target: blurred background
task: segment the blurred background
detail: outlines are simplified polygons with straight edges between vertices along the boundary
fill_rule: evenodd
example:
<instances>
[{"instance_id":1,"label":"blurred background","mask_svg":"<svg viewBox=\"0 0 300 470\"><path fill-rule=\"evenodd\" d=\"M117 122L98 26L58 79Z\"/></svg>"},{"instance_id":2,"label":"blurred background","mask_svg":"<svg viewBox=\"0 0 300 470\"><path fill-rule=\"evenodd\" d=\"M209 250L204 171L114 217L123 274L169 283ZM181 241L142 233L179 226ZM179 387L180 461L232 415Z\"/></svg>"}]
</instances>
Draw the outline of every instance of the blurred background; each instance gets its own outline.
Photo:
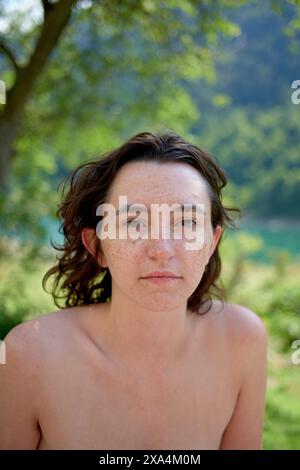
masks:
<instances>
[{"instance_id":1,"label":"blurred background","mask_svg":"<svg viewBox=\"0 0 300 470\"><path fill-rule=\"evenodd\" d=\"M57 309L41 285L42 276L55 262L56 253L50 244L50 237L61 242L56 215L59 200L58 183L77 165L117 146L138 132L171 129L214 154L230 181L224 193L224 204L241 207L242 214L236 229L228 231L221 247L223 262L222 282L228 291L228 301L248 306L264 320L269 332L269 371L264 439L264 449L300 449L300 341L300 300L300 94L293 82L300 79L300 1L192 0L98 0L0 0L0 340L18 322Z\"/></svg>"}]
</instances>

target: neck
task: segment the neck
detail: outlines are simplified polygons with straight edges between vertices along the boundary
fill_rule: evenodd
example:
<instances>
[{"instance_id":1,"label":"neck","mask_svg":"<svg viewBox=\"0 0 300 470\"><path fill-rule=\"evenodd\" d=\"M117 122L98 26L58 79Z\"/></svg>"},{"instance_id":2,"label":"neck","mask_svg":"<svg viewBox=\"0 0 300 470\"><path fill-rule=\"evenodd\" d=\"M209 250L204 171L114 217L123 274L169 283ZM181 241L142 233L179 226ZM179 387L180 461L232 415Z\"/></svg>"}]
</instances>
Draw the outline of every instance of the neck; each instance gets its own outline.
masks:
<instances>
[{"instance_id":1,"label":"neck","mask_svg":"<svg viewBox=\"0 0 300 470\"><path fill-rule=\"evenodd\" d=\"M106 338L110 340L108 347L114 357L119 361L131 367L156 369L162 367L174 364L183 357L183 355L191 341L192 326L191 317L196 315L187 310L186 303L169 310L151 310L143 307L127 299L120 298L113 296L111 301L107 307L106 323L107 331Z\"/></svg>"}]
</instances>

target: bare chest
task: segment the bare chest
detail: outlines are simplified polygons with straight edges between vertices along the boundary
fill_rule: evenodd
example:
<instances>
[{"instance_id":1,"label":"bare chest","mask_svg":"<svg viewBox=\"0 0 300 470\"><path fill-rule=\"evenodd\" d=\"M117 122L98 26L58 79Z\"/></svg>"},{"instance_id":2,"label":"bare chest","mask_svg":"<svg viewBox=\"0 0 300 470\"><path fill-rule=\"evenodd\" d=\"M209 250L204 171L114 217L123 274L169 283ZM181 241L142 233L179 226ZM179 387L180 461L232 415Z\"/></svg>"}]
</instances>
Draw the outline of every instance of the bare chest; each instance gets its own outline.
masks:
<instances>
[{"instance_id":1,"label":"bare chest","mask_svg":"<svg viewBox=\"0 0 300 470\"><path fill-rule=\"evenodd\" d=\"M45 407L42 411L40 424L43 435L38 448L45 449L218 449L223 432L235 407L237 390L234 372L230 363L230 354L217 355L208 353L205 358L191 360L172 370L158 371L151 374L137 374L132 371L117 370L103 365L99 367L87 361L76 363L66 361L64 369L55 370L56 379L43 390Z\"/></svg>"}]
</instances>

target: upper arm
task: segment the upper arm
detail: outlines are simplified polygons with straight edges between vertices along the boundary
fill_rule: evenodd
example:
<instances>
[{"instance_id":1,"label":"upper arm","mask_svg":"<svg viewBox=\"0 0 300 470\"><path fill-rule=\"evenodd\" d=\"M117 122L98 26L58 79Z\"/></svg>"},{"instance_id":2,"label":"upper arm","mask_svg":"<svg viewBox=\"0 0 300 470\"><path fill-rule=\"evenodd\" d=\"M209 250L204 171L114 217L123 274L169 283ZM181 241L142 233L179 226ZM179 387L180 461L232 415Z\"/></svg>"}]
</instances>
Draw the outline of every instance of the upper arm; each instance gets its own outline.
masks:
<instances>
[{"instance_id":1,"label":"upper arm","mask_svg":"<svg viewBox=\"0 0 300 470\"><path fill-rule=\"evenodd\" d=\"M248 332L244 339L244 344L240 351L234 354L240 354L239 360L241 367L240 369L243 373L240 388L235 408L228 424L223 434L221 442L220 449L229 449L233 450L242 449L262 449L262 439L264 423L266 385L267 377L267 354L268 342L267 331L265 326L261 319L252 312L244 308L244 314L248 316Z\"/></svg>"},{"instance_id":2,"label":"upper arm","mask_svg":"<svg viewBox=\"0 0 300 470\"><path fill-rule=\"evenodd\" d=\"M0 433L0 449L36 449L40 438L40 433L35 408L36 402L36 398L34 390L36 381L36 370L30 347L28 343L30 337L27 333L28 329L28 325L22 324L16 327L8 334L4 340L6 351L6 363L0 365L0 420L1 424Z\"/></svg>"}]
</instances>

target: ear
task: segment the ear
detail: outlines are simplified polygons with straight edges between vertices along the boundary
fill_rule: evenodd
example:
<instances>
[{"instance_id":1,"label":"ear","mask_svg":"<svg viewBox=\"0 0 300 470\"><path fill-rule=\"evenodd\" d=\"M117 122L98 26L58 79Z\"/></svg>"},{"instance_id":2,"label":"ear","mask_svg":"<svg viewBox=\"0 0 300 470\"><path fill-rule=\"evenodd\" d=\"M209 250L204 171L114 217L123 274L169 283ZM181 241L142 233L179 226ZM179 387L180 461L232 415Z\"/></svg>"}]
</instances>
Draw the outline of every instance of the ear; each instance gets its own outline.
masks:
<instances>
[{"instance_id":1,"label":"ear","mask_svg":"<svg viewBox=\"0 0 300 470\"><path fill-rule=\"evenodd\" d=\"M81 232L81 239L83 244L89 253L94 257L96 257L96 252L97 246L99 242L95 229L91 228L84 228ZM97 261L101 267L107 267L107 264L104 255L101 250L99 251Z\"/></svg>"},{"instance_id":2,"label":"ear","mask_svg":"<svg viewBox=\"0 0 300 470\"><path fill-rule=\"evenodd\" d=\"M209 257L210 258L213 254L215 250L221 236L222 232L222 227L218 225L217 225L214 232L213 239L211 245Z\"/></svg>"}]
</instances>

